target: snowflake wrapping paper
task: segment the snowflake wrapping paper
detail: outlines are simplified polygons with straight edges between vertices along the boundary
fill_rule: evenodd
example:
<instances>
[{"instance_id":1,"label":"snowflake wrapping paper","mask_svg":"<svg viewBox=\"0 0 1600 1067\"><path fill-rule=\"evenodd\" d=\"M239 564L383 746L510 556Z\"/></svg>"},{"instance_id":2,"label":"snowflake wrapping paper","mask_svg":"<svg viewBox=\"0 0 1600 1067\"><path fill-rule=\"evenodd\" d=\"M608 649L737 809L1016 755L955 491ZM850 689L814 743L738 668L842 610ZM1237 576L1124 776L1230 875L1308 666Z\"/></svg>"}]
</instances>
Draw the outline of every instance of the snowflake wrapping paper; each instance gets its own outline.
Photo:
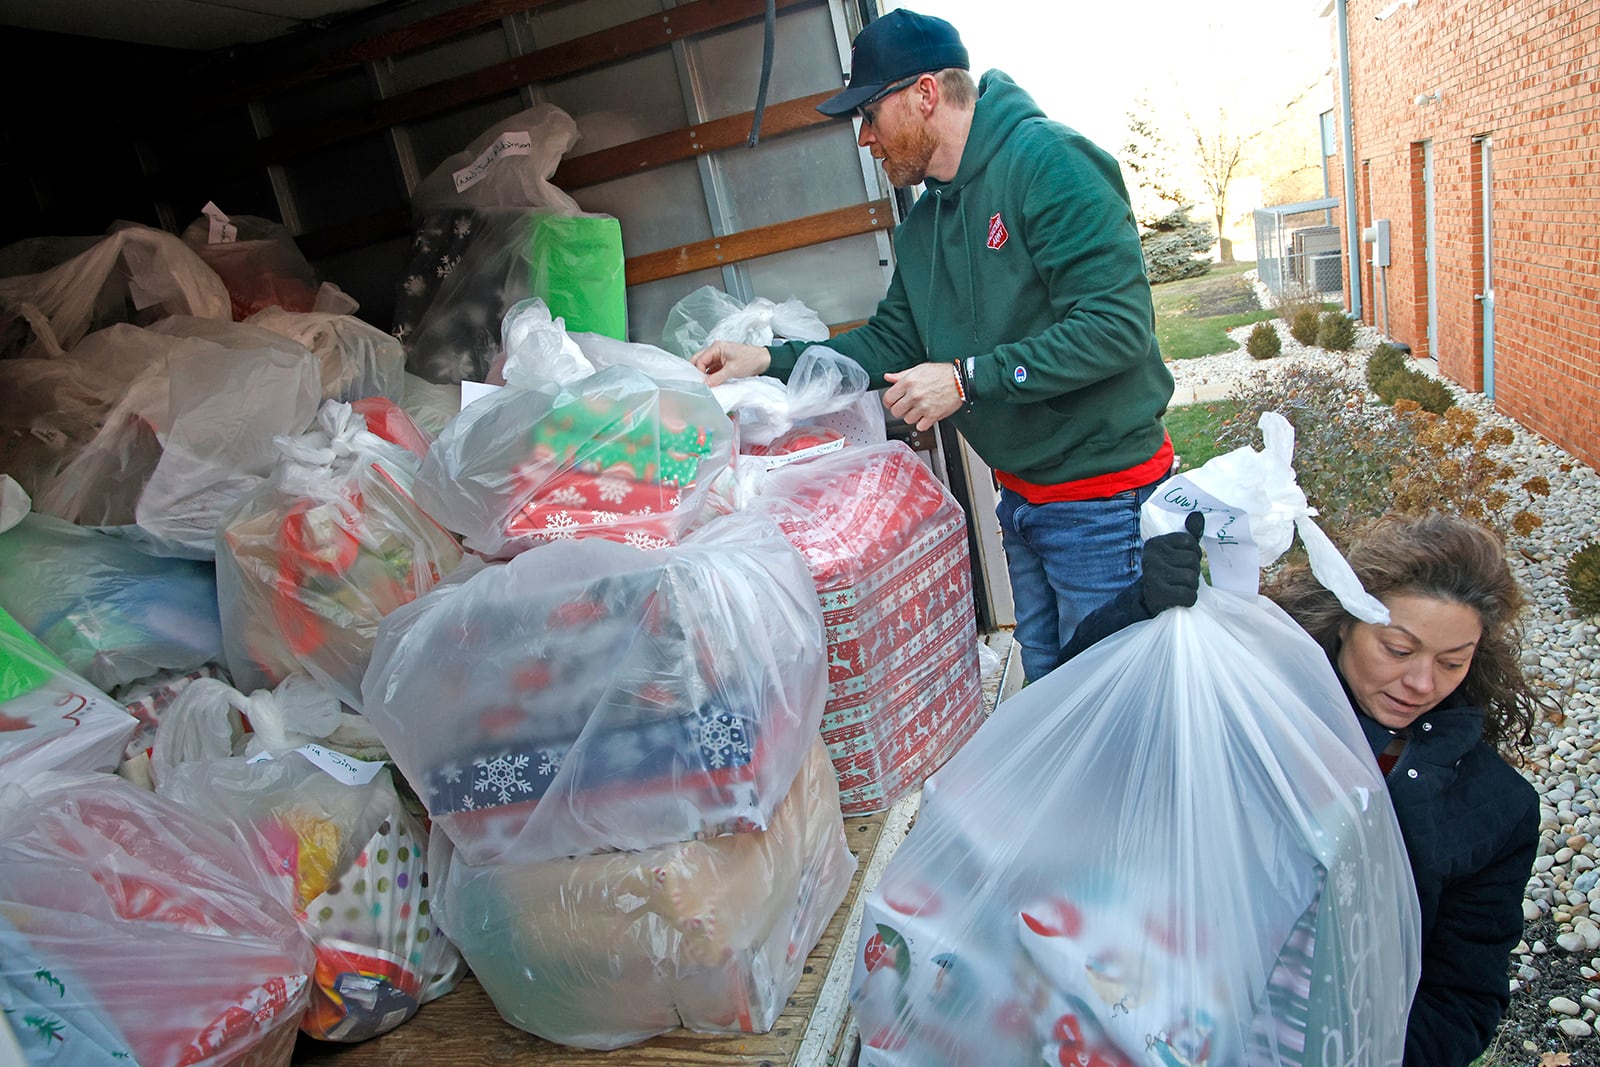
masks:
<instances>
[{"instance_id":1,"label":"snowflake wrapping paper","mask_svg":"<svg viewBox=\"0 0 1600 1067\"><path fill-rule=\"evenodd\" d=\"M1202 588L1196 607L1169 610L1117 633L1009 699L926 785L917 824L868 900L851 993L863 1034L862 1067L1098 1062L1126 1066L1391 1067L1401 1062L1409 1001L1419 973L1420 924L1410 869L1389 796L1347 699L1322 650L1271 601Z\"/></svg>"},{"instance_id":2,"label":"snowflake wrapping paper","mask_svg":"<svg viewBox=\"0 0 1600 1067\"><path fill-rule=\"evenodd\" d=\"M970 737L984 719L965 515L947 491L904 444L896 442L868 447L852 447L784 467L767 477L755 507L773 516L811 568L824 618L828 645L829 693L822 729L839 776L843 810L851 816L883 810L917 787Z\"/></svg>"},{"instance_id":3,"label":"snowflake wrapping paper","mask_svg":"<svg viewBox=\"0 0 1600 1067\"><path fill-rule=\"evenodd\" d=\"M813 737L806 761L767 829L632 852L475 868L455 857L442 870L442 920L501 1014L513 1024L550 1040L591 1048L617 1048L678 1027L717 1032L763 1032L770 1029L799 980L806 959L846 892L856 865L845 841L835 781L824 745Z\"/></svg>"},{"instance_id":4,"label":"snowflake wrapping paper","mask_svg":"<svg viewBox=\"0 0 1600 1067\"><path fill-rule=\"evenodd\" d=\"M506 558L536 546L584 537L609 539L649 549L674 543L705 518L709 488L733 460L735 430L708 389L695 383L657 381L630 367L611 367L569 385L524 389L507 386L473 402L446 426L424 460L414 488L417 503L444 526L462 535L466 547L491 558Z\"/></svg>"},{"instance_id":5,"label":"snowflake wrapping paper","mask_svg":"<svg viewBox=\"0 0 1600 1067\"><path fill-rule=\"evenodd\" d=\"M108 774L48 772L8 782L0 791L0 921L10 927L0 959L0 999L30 982L50 988L63 1029L86 1012L95 1014L136 1064L176 1067L288 1067L306 1000L313 953L278 888L264 875L242 842L178 804ZM91 1064L93 1043L79 1035L85 1054L74 1051L64 1062ZM25 955L9 950L19 940L26 945ZM38 1026L55 1027L56 1020L41 1019Z\"/></svg>"},{"instance_id":6,"label":"snowflake wrapping paper","mask_svg":"<svg viewBox=\"0 0 1600 1067\"><path fill-rule=\"evenodd\" d=\"M522 553L506 563L462 568L433 591L384 618L362 689L364 711L435 820L469 863L531 861L615 849L633 849L763 827L788 788L819 727L826 690L820 609L803 561L769 520L751 514L714 519L676 547L647 551L597 538L558 542Z\"/></svg>"}]
</instances>

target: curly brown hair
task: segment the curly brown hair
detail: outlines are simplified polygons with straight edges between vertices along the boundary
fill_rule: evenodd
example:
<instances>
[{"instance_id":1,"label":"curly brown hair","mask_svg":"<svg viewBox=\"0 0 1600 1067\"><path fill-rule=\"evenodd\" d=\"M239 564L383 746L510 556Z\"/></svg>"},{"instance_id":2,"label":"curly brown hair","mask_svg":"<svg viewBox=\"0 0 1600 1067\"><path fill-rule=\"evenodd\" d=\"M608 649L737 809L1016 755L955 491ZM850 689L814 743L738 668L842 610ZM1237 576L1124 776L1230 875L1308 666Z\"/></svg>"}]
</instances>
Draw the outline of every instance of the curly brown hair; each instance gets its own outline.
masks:
<instances>
[{"instance_id":1,"label":"curly brown hair","mask_svg":"<svg viewBox=\"0 0 1600 1067\"><path fill-rule=\"evenodd\" d=\"M1452 515L1434 513L1423 517L1387 514L1364 526L1347 547L1347 560L1368 593L1382 601L1395 594L1421 595L1460 604L1477 612L1484 632L1458 692L1471 704L1485 709L1484 740L1514 762L1522 760L1521 747L1532 743L1532 728L1545 701L1537 695L1522 671L1519 658L1521 638L1517 620L1525 604L1523 592L1508 566L1502 541L1486 528ZM1271 583L1265 593L1305 629L1334 661L1345 625L1354 620L1303 563L1286 567Z\"/></svg>"}]
</instances>

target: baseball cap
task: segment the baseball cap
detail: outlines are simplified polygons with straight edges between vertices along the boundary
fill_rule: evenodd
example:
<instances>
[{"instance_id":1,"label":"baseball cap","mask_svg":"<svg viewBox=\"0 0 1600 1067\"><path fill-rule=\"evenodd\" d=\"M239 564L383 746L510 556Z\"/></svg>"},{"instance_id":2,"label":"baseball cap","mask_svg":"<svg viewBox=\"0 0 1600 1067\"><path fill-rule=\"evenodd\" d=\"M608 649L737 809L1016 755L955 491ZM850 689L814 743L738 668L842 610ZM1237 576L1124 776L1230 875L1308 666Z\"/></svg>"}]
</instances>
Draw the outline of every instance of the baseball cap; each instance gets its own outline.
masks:
<instances>
[{"instance_id":1,"label":"baseball cap","mask_svg":"<svg viewBox=\"0 0 1600 1067\"><path fill-rule=\"evenodd\" d=\"M969 55L954 26L942 19L897 8L868 24L856 37L852 47L850 80L846 89L817 106L818 111L831 116L844 115L869 102L895 82L921 74L951 68L969 69Z\"/></svg>"}]
</instances>

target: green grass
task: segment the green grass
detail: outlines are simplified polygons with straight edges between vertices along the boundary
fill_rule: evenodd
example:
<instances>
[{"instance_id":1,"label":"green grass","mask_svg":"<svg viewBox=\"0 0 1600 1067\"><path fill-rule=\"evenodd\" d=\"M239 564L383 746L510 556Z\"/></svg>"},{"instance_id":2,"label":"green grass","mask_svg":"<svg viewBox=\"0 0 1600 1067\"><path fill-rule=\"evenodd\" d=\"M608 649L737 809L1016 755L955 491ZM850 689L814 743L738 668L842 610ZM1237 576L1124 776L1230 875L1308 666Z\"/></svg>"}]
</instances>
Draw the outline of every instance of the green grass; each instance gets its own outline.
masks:
<instances>
[{"instance_id":1,"label":"green grass","mask_svg":"<svg viewBox=\"0 0 1600 1067\"><path fill-rule=\"evenodd\" d=\"M1183 471L1195 469L1217 454L1217 428L1234 413L1236 405L1225 400L1172 407L1166 414L1164 421Z\"/></svg>"},{"instance_id":2,"label":"green grass","mask_svg":"<svg viewBox=\"0 0 1600 1067\"><path fill-rule=\"evenodd\" d=\"M1152 288L1155 303L1157 336L1164 357L1171 360L1188 359L1235 350L1239 347L1225 335L1229 329L1275 318L1275 311L1260 308L1250 283L1241 276L1255 264L1244 262L1216 267L1206 275L1158 285Z\"/></svg>"}]
</instances>

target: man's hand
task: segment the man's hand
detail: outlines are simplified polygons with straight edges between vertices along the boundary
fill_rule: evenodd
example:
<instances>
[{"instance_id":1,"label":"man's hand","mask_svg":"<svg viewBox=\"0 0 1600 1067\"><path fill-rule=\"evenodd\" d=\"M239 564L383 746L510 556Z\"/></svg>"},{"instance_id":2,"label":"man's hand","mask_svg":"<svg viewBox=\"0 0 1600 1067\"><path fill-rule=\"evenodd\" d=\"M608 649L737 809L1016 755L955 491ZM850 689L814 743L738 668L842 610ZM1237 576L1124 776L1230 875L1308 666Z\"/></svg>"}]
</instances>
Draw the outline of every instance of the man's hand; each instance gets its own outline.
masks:
<instances>
[{"instance_id":1,"label":"man's hand","mask_svg":"<svg viewBox=\"0 0 1600 1067\"><path fill-rule=\"evenodd\" d=\"M957 386L954 366L949 363L923 363L902 372L884 374L885 379L892 384L884 393L883 402L888 411L922 432L961 409L962 401Z\"/></svg>"},{"instance_id":2,"label":"man's hand","mask_svg":"<svg viewBox=\"0 0 1600 1067\"><path fill-rule=\"evenodd\" d=\"M706 375L706 385L714 387L732 379L760 376L770 367L771 353L764 347L723 340L712 343L694 355L689 362Z\"/></svg>"}]
</instances>

